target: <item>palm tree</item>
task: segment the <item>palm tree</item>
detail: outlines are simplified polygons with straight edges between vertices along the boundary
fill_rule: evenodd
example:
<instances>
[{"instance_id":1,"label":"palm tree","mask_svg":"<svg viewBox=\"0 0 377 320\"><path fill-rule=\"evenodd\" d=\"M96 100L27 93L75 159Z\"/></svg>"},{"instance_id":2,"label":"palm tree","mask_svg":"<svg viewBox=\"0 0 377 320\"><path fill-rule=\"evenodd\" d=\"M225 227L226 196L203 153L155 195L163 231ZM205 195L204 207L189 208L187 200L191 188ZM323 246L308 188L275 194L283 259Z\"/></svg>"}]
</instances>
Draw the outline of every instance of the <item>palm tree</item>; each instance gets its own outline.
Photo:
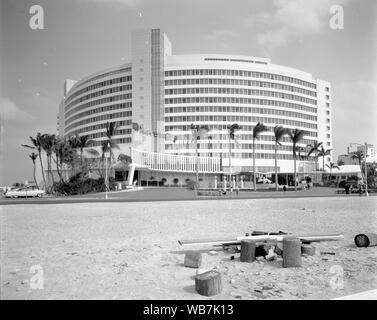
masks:
<instances>
[{"instance_id":1,"label":"palm tree","mask_svg":"<svg viewBox=\"0 0 377 320\"><path fill-rule=\"evenodd\" d=\"M235 138L235 131L240 130L241 130L241 126L239 124L235 123L228 127L229 139L229 186L231 186L231 163L232 155L231 153L232 149L232 145L231 140L233 140L236 142L237 142Z\"/></svg>"},{"instance_id":2,"label":"palm tree","mask_svg":"<svg viewBox=\"0 0 377 320\"><path fill-rule=\"evenodd\" d=\"M360 169L362 165L362 161L364 157L364 155L363 151L359 150L360 151L355 151L351 156L352 159L354 159L358 160L358 162L360 166Z\"/></svg>"},{"instance_id":3,"label":"palm tree","mask_svg":"<svg viewBox=\"0 0 377 320\"><path fill-rule=\"evenodd\" d=\"M106 127L106 134L107 140L103 141L106 142L102 144L102 152L105 150L110 153L110 156L113 161L115 161L115 157L112 150L115 148L115 149L119 149L119 147L118 145L113 138L118 128L118 126L117 122L107 122Z\"/></svg>"},{"instance_id":4,"label":"palm tree","mask_svg":"<svg viewBox=\"0 0 377 320\"><path fill-rule=\"evenodd\" d=\"M32 153L28 155L31 159L33 163L33 175L34 181L36 185L37 188L39 189L39 188L36 178L36 159L38 158L38 154L33 152Z\"/></svg>"},{"instance_id":5,"label":"palm tree","mask_svg":"<svg viewBox=\"0 0 377 320\"><path fill-rule=\"evenodd\" d=\"M321 150L321 148L323 144L323 142L321 142L315 141L314 143L307 146L309 149L307 156L309 157L310 156L313 154L314 154L315 164L316 162L316 168L318 168L318 160L319 154Z\"/></svg>"},{"instance_id":6,"label":"palm tree","mask_svg":"<svg viewBox=\"0 0 377 320\"><path fill-rule=\"evenodd\" d=\"M47 164L47 171L48 183L50 186L50 177L53 184L54 183L54 179L51 165L52 153L55 147L56 141L56 136L53 134L43 134L40 139L42 149L46 152Z\"/></svg>"},{"instance_id":7,"label":"palm tree","mask_svg":"<svg viewBox=\"0 0 377 320\"><path fill-rule=\"evenodd\" d=\"M364 179L365 174L362 172L364 171L362 167L362 162L364 158L364 152L361 150L360 150L353 152L353 154L351 155L351 159L355 159L358 160L358 161L360 168L363 179Z\"/></svg>"},{"instance_id":8,"label":"palm tree","mask_svg":"<svg viewBox=\"0 0 377 320\"><path fill-rule=\"evenodd\" d=\"M278 191L278 181L277 162L277 153L278 145L281 145L281 141L285 135L287 135L289 130L288 129L278 125L277 124L274 128L274 132L275 148L275 183L276 191Z\"/></svg>"},{"instance_id":9,"label":"palm tree","mask_svg":"<svg viewBox=\"0 0 377 320\"><path fill-rule=\"evenodd\" d=\"M331 182L332 169L336 169L340 170L339 166L332 162L331 162L328 164L325 165L330 169L330 176L329 178Z\"/></svg>"},{"instance_id":10,"label":"palm tree","mask_svg":"<svg viewBox=\"0 0 377 320\"><path fill-rule=\"evenodd\" d=\"M254 191L256 191L256 182L255 165L255 141L259 139L260 134L263 132L268 131L268 128L262 123L258 122L256 126L254 126L253 131L253 177Z\"/></svg>"},{"instance_id":11,"label":"palm tree","mask_svg":"<svg viewBox=\"0 0 377 320\"><path fill-rule=\"evenodd\" d=\"M64 163L70 164L73 168L73 166L77 156L75 149L72 148L72 144L71 140L64 139L58 137L53 147L53 151L55 154L55 158L52 157L52 158L56 164L56 169L61 181L64 181L61 172Z\"/></svg>"},{"instance_id":12,"label":"palm tree","mask_svg":"<svg viewBox=\"0 0 377 320\"><path fill-rule=\"evenodd\" d=\"M305 134L305 130L295 129L289 131L289 136L293 144L293 149L294 169L294 183L295 191L297 190L297 186L296 182L297 176L297 171L296 164L298 147L297 145L303 138Z\"/></svg>"},{"instance_id":13,"label":"palm tree","mask_svg":"<svg viewBox=\"0 0 377 320\"><path fill-rule=\"evenodd\" d=\"M42 154L41 137L42 137L41 133L37 133L37 136L34 138L30 136L31 137L29 137L32 143L32 145L21 144L23 145L21 146L28 148L37 150L40 163L41 171L45 190L47 190L47 186L45 177L43 164L41 154Z\"/></svg>"},{"instance_id":14,"label":"palm tree","mask_svg":"<svg viewBox=\"0 0 377 320\"><path fill-rule=\"evenodd\" d=\"M107 139L102 141L101 140L102 161L105 159L107 162L107 158L106 154L109 153L110 155L110 168L112 162L115 162L115 157L113 151L114 148L119 149L118 145L113 138L115 134L118 127L118 126L117 122L107 122L106 127L106 135ZM107 166L105 169L105 176L107 176ZM109 188L108 183L108 181L106 181L106 188Z\"/></svg>"},{"instance_id":15,"label":"palm tree","mask_svg":"<svg viewBox=\"0 0 377 320\"><path fill-rule=\"evenodd\" d=\"M323 166L322 168L324 172L325 169L325 156L330 155L331 153L331 149L325 149L322 144L320 147L320 149L318 153L318 157L322 157L323 159Z\"/></svg>"},{"instance_id":16,"label":"palm tree","mask_svg":"<svg viewBox=\"0 0 377 320\"><path fill-rule=\"evenodd\" d=\"M191 124L190 127L192 134L192 141L195 145L196 157L196 182L198 185L199 179L199 166L198 162L199 158L198 147L198 140L199 140L204 137L205 137L209 130L208 126L204 125L197 125Z\"/></svg>"},{"instance_id":17,"label":"palm tree","mask_svg":"<svg viewBox=\"0 0 377 320\"><path fill-rule=\"evenodd\" d=\"M78 134L76 135L77 147L78 147L80 151L81 165L81 169L83 172L83 166L84 148L85 148L89 146L93 143L93 140L89 139L89 135L83 135L79 136Z\"/></svg>"}]
</instances>

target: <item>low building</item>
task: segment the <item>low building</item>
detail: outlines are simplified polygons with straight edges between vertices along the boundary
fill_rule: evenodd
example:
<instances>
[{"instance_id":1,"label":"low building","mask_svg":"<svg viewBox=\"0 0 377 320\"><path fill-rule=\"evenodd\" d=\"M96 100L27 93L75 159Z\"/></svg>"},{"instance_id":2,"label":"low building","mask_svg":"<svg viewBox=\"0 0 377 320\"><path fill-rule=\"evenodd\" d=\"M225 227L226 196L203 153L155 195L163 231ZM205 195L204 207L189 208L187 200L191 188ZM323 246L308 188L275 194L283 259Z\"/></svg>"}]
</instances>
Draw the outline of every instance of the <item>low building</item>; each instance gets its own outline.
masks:
<instances>
[{"instance_id":1,"label":"low building","mask_svg":"<svg viewBox=\"0 0 377 320\"><path fill-rule=\"evenodd\" d=\"M339 182L348 180L354 178L355 180L362 179L362 174L360 166L358 164L356 165L341 165L337 167L339 168L333 168L331 171L330 168L326 167L324 176L324 180L326 181L330 181L338 184Z\"/></svg>"}]
</instances>

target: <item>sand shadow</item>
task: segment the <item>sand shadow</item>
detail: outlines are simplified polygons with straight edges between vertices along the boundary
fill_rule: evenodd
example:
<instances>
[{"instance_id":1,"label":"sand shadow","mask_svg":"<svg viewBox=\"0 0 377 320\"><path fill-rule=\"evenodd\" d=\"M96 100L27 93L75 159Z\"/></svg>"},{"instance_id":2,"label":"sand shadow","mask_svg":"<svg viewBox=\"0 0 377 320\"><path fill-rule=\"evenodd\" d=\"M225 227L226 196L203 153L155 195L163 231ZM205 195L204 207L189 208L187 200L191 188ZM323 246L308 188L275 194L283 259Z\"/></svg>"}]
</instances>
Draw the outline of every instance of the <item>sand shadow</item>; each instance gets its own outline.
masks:
<instances>
[{"instance_id":1,"label":"sand shadow","mask_svg":"<svg viewBox=\"0 0 377 320\"><path fill-rule=\"evenodd\" d=\"M197 293L195 289L195 285L191 285L189 286L183 287L183 290L188 293L195 294Z\"/></svg>"}]
</instances>

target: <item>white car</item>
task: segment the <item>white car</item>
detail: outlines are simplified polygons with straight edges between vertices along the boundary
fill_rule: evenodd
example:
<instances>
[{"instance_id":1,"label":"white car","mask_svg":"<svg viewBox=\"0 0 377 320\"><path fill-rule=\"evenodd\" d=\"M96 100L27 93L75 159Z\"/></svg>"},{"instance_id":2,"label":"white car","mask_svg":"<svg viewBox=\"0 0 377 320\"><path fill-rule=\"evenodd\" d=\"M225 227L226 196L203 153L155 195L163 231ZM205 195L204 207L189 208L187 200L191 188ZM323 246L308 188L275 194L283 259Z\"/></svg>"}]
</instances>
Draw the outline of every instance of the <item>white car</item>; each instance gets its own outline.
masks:
<instances>
[{"instance_id":1,"label":"white car","mask_svg":"<svg viewBox=\"0 0 377 320\"><path fill-rule=\"evenodd\" d=\"M28 197L41 197L46 193L44 192L46 191L35 188L31 188L23 187L24 188L19 188L11 190L5 193L5 197L9 198Z\"/></svg>"}]
</instances>

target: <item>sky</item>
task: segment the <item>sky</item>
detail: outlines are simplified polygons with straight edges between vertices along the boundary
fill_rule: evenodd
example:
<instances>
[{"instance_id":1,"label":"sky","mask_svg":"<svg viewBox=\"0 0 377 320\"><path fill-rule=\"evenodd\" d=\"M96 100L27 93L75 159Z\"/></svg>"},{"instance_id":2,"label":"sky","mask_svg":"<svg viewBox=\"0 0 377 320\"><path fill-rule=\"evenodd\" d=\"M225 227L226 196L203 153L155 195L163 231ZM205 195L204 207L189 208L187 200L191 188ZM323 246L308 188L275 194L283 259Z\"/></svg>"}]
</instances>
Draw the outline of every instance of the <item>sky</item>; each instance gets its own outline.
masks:
<instances>
[{"instance_id":1,"label":"sky","mask_svg":"<svg viewBox=\"0 0 377 320\"><path fill-rule=\"evenodd\" d=\"M32 163L28 156L29 151L20 145L29 142L29 136L35 136L37 132L46 133L57 133L57 114L65 79L79 79L93 72L130 61L130 41L131 31L138 28L159 28L167 34L173 46L173 54L208 53L236 54L270 58L275 63L303 70L318 78L331 82L332 88L333 155L335 162L338 155L346 152L347 146L352 142L377 144L377 1L372 0L151 0L0 0L1 19L0 26L0 135L0 186L32 179ZM32 16L29 9L33 5L40 5L44 11L44 29L31 30L29 23ZM344 29L330 29L329 21L333 14L329 9L334 5L341 5L344 13Z\"/></svg>"}]
</instances>

